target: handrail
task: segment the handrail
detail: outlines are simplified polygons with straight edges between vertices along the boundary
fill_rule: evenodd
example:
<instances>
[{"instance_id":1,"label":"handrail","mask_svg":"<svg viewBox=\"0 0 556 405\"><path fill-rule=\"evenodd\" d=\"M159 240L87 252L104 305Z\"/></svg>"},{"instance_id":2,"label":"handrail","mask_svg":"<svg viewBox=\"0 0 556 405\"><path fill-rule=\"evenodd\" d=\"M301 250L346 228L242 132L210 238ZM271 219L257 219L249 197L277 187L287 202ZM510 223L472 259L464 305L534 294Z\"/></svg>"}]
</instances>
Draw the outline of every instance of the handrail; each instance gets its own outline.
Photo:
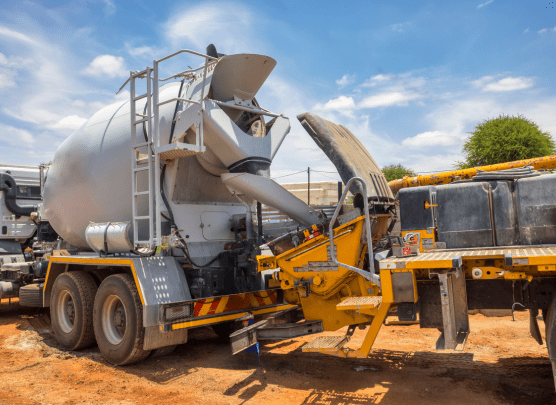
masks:
<instances>
[{"instance_id":1,"label":"handrail","mask_svg":"<svg viewBox=\"0 0 556 405\"><path fill-rule=\"evenodd\" d=\"M182 49L161 59L157 60L154 61L157 62L161 62L182 53L188 53L202 57L206 58L204 59L218 60L218 58L215 58L204 54L189 50L185 49Z\"/></svg>"},{"instance_id":2,"label":"handrail","mask_svg":"<svg viewBox=\"0 0 556 405\"><path fill-rule=\"evenodd\" d=\"M272 117L276 118L277 117L283 116L283 114L279 114L273 113L267 110L259 109L255 107L250 107L242 106L234 104L228 104L228 102L224 102L216 100L210 99L207 101L211 101L220 106L239 110L258 114Z\"/></svg>"},{"instance_id":3,"label":"handrail","mask_svg":"<svg viewBox=\"0 0 556 405\"><path fill-rule=\"evenodd\" d=\"M204 66L201 66L195 69L189 69L176 74L163 79L159 79L159 81L165 81L169 80L173 78L181 77L185 76L189 73L193 73L202 69L204 69ZM208 62L208 66L210 66L217 63L219 61L217 60L209 63Z\"/></svg>"},{"instance_id":4,"label":"handrail","mask_svg":"<svg viewBox=\"0 0 556 405\"><path fill-rule=\"evenodd\" d=\"M334 235L333 225L337 218L342 205L339 203L329 224L330 255L333 262L337 265L346 268L355 272L372 282L381 288L380 276L375 274L374 264L374 260L371 230L369 214L369 210L366 184L362 178L358 177L354 177L349 180L345 186L343 194L339 201L344 201L351 185L354 181L358 181L362 184L363 193L365 222L366 228L368 249L369 267L369 272L366 272L358 268L339 262L336 255L334 243Z\"/></svg>"},{"instance_id":5,"label":"handrail","mask_svg":"<svg viewBox=\"0 0 556 405\"><path fill-rule=\"evenodd\" d=\"M173 98L163 102L162 102L156 105L159 106L160 106L176 101L181 101L188 102L200 105L201 104L200 102L189 99L178 97L177 98Z\"/></svg>"}]
</instances>

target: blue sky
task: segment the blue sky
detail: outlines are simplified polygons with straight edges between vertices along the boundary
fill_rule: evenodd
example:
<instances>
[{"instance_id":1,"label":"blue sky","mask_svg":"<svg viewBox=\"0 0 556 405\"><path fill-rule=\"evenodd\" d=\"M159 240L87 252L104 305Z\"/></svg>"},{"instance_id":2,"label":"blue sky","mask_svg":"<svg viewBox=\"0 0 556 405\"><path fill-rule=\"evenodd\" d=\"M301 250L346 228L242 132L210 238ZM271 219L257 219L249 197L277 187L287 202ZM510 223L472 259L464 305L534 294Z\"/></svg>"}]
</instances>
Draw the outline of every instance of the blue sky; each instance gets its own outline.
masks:
<instances>
[{"instance_id":1,"label":"blue sky","mask_svg":"<svg viewBox=\"0 0 556 405\"><path fill-rule=\"evenodd\" d=\"M114 94L132 70L138 70L181 47L203 52L209 43L214 43L220 53L261 53L273 57L279 63L257 96L261 106L290 116L292 128L273 164L272 175L282 182L305 181L306 175L283 176L309 167L331 173L335 169L304 131L295 116L308 110L347 127L356 134L381 166L400 163L422 173L450 169L461 156L462 143L478 122L504 114L523 114L555 137L556 133L556 10L552 1L376 1L246 1L242 2L164 1L73 0L40 2L2 1L0 22L0 164L33 164L50 161L58 145L101 107L129 97L129 93ZM183 70L190 61L168 63L169 74ZM339 178L333 173L312 174L314 181Z\"/></svg>"}]
</instances>

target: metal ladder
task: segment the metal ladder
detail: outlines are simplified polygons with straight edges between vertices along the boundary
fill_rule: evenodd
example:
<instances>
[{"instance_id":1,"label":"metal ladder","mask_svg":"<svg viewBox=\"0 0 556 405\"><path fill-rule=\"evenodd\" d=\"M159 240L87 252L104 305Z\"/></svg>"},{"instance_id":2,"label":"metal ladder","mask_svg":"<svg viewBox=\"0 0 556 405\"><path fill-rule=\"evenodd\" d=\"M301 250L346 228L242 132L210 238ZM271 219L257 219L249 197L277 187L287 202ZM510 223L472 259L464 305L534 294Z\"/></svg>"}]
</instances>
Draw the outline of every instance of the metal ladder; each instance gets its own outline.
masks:
<instances>
[{"instance_id":1,"label":"metal ladder","mask_svg":"<svg viewBox=\"0 0 556 405\"><path fill-rule=\"evenodd\" d=\"M130 85L130 113L132 148L132 205L133 227L133 244L134 248L152 248L155 244L155 236L153 224L153 219L154 215L153 208L154 192L153 181L153 172L155 157L155 153L153 143L152 99L151 78L152 69L148 66L145 70L138 72L131 72L129 81ZM137 97L135 89L136 86L135 79L147 77L147 92ZM139 239L140 221L148 221L148 239ZM148 125L146 131L147 139L142 139L139 143L137 140L137 130L138 126L142 126L144 122ZM136 102L146 97L146 115L138 114L136 110ZM144 212L139 213L138 210L140 203L138 200L143 196L148 196L147 209L146 216ZM138 190L139 179L145 172L148 180L148 190ZM140 153L144 151L147 153Z\"/></svg>"},{"instance_id":2,"label":"metal ladder","mask_svg":"<svg viewBox=\"0 0 556 405\"><path fill-rule=\"evenodd\" d=\"M154 249L162 244L161 218L162 204L160 189L161 162L175 160L182 157L191 156L205 152L203 136L203 119L206 75L208 67L219 59L189 50L181 50L153 62L153 66L137 72L130 72L130 117L132 144L132 206L133 228L133 245L135 249L141 248ZM181 101L199 105L200 109L200 117L199 122L196 126L196 144L189 144L176 140L166 145L160 145L159 113L160 107L166 104ZM177 97L159 103L159 81L165 81L182 77L191 78L194 73L203 70L202 75L203 80L200 101ZM186 70L163 79L159 79L159 63L183 53L189 53L206 59L204 65L199 68ZM147 78L147 90L145 94L136 95L136 84L135 79ZM146 114L136 113L137 101L146 98ZM137 128L147 123L146 139L137 140ZM142 190L137 189L141 176L147 176L148 189ZM139 212L140 200L148 195L147 212ZM147 232L139 232L148 227L148 239L145 239ZM126 81L120 90L128 83Z\"/></svg>"}]
</instances>

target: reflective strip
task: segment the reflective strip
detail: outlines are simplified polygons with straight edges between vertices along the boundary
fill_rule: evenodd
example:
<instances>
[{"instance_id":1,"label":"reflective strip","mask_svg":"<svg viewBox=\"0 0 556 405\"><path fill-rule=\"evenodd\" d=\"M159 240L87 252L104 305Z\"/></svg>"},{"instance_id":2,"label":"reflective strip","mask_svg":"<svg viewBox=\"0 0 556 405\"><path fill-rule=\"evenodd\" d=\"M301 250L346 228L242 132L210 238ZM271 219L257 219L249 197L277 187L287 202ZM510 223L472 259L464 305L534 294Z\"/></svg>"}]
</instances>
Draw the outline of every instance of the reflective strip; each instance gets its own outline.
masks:
<instances>
[{"instance_id":1,"label":"reflective strip","mask_svg":"<svg viewBox=\"0 0 556 405\"><path fill-rule=\"evenodd\" d=\"M228 296L224 296L220 301L215 311L215 313L219 313L224 311L228 302L229 298Z\"/></svg>"},{"instance_id":2,"label":"reflective strip","mask_svg":"<svg viewBox=\"0 0 556 405\"><path fill-rule=\"evenodd\" d=\"M195 320L178 323L171 326L171 330L176 330L180 329L189 328L213 324L216 323L228 321L243 317L249 315L259 315L269 313L276 312L295 307L295 305L287 304L257 310L243 311L238 313L227 315L223 315L199 320Z\"/></svg>"},{"instance_id":3,"label":"reflective strip","mask_svg":"<svg viewBox=\"0 0 556 405\"><path fill-rule=\"evenodd\" d=\"M47 277L45 281L44 291L46 291L46 285L48 281L48 277L50 270L50 268L53 262L59 263L72 264L96 264L105 265L109 264L123 266L130 266L132 273L140 298L142 305L145 305L142 292L136 273L134 265L133 260L125 259L116 259L94 258L79 258L64 256L51 256L49 264L47 273Z\"/></svg>"}]
</instances>

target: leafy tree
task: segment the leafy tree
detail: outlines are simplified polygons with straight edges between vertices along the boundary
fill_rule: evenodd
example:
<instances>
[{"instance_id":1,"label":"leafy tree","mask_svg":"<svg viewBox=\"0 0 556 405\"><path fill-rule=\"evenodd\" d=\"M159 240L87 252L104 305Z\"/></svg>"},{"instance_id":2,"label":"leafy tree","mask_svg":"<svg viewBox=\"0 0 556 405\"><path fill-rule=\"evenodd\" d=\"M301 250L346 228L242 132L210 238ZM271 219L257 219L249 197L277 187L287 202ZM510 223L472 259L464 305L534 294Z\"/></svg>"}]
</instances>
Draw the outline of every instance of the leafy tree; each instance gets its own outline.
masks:
<instances>
[{"instance_id":1,"label":"leafy tree","mask_svg":"<svg viewBox=\"0 0 556 405\"><path fill-rule=\"evenodd\" d=\"M382 168L382 172L383 172L388 182L393 181L391 180L401 179L405 176L412 177L418 175L414 171L408 168L403 167L400 163L396 165L389 165Z\"/></svg>"},{"instance_id":2,"label":"leafy tree","mask_svg":"<svg viewBox=\"0 0 556 405\"><path fill-rule=\"evenodd\" d=\"M464 162L458 162L457 167L461 169L525 159L545 156L555 154L555 146L554 142L549 134L541 131L536 124L520 115L516 117L501 115L497 118L486 120L477 126L465 143L463 148L463 152L466 158Z\"/></svg>"}]
</instances>

